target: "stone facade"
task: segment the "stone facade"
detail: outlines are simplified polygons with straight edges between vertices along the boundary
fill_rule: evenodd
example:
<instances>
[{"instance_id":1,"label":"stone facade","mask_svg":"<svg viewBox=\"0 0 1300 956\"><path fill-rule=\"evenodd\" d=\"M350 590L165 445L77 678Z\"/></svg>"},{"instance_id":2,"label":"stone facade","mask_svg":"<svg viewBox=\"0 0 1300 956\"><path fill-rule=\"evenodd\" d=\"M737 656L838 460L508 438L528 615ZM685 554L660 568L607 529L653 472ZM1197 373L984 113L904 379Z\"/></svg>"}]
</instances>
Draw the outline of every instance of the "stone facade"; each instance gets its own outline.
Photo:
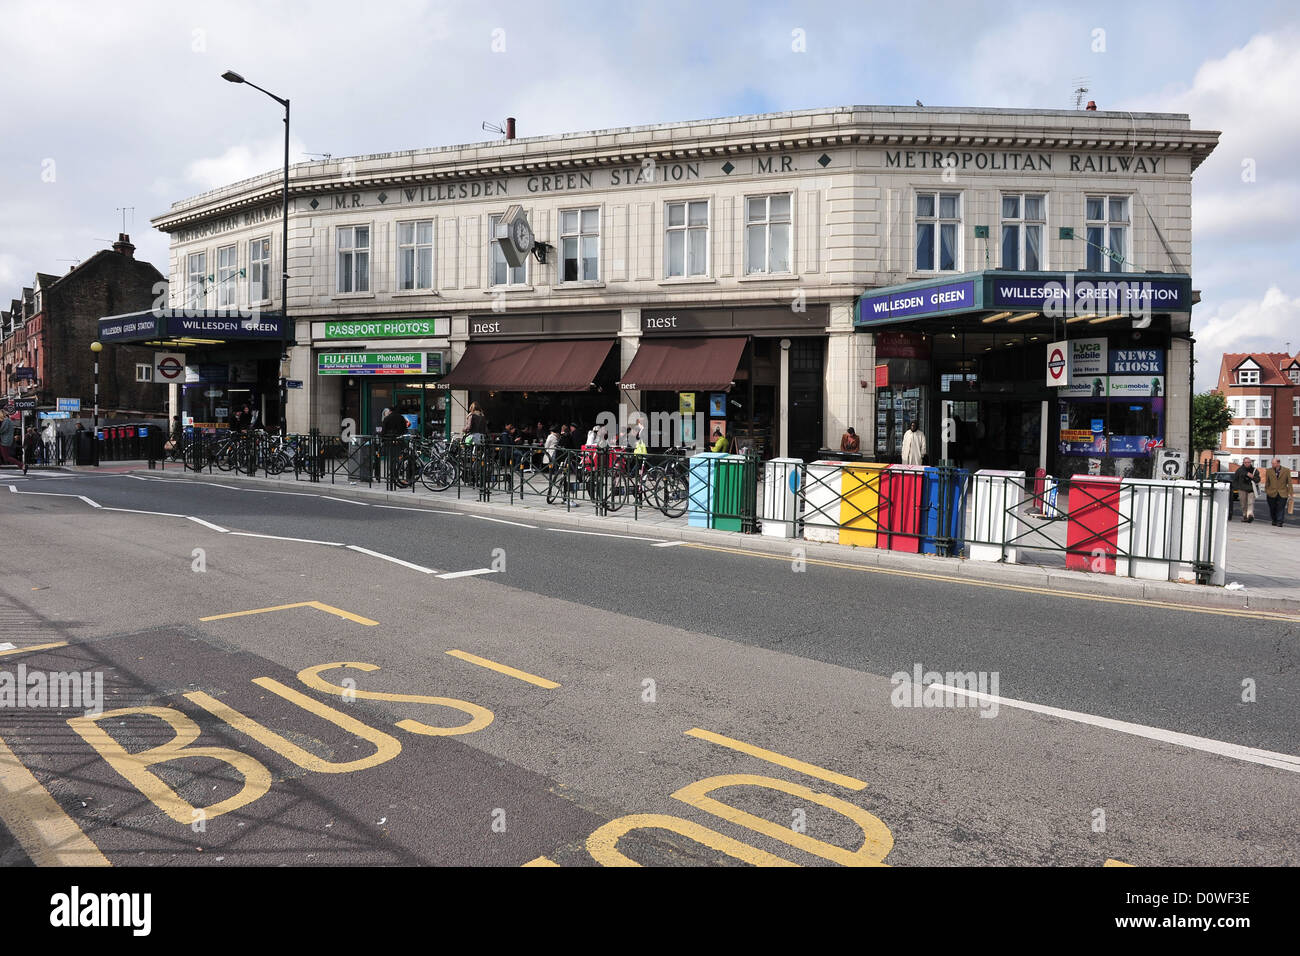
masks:
<instances>
[{"instance_id":1,"label":"stone facade","mask_svg":"<svg viewBox=\"0 0 1300 956\"><path fill-rule=\"evenodd\" d=\"M1085 231L1087 195L1129 196L1128 255L1131 270L1191 273L1191 173L1217 143L1217 133L1193 130L1186 115L1063 111L846 107L592 132L353 157L291 168L288 308L298 327L289 373L306 385L290 394L289 428L332 427L339 402L313 374L310 322L330 318L450 315L450 339L390 342L380 347L450 347L453 364L465 349L469 316L547 311L623 310L620 363L625 369L636 350L639 309L829 305L822 425L824 443L834 445L846 425L871 428L873 336L853 331L854 300L866 289L944 275L916 269L916 193L929 190L961 194L955 273L1000 267L1001 195L1029 191L1047 196L1042 270L1073 271L1085 268L1085 245L1060 236L1059 226ZM270 240L270 277L264 307L279 308L281 174L277 171L183 200L152 222L171 236L171 305L219 306L211 286L187 292L187 257L201 251L212 274L220 249L233 246L235 305L247 306L253 240ZM521 203L538 240L551 245L545 265L530 259L525 282L498 287L491 284L490 217ZM667 276L665 216L669 202L708 201L707 274L688 278ZM746 200L763 195L790 196L788 269L752 271ZM560 216L571 209L597 209L600 263L594 281L561 281ZM399 222L432 223L433 288L398 289ZM369 229L368 287L364 291L340 292L340 228ZM977 226L988 226L991 238L976 239Z\"/></svg>"}]
</instances>

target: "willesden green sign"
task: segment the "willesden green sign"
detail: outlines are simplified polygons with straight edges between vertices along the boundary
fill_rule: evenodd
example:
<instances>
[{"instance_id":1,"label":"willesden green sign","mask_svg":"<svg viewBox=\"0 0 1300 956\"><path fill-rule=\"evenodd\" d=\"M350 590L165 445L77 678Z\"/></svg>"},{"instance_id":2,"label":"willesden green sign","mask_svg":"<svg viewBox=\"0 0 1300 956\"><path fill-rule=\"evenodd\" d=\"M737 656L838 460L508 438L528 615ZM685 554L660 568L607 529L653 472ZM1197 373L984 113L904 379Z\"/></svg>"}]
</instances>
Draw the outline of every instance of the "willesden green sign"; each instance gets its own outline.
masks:
<instances>
[{"instance_id":1,"label":"willesden green sign","mask_svg":"<svg viewBox=\"0 0 1300 956\"><path fill-rule=\"evenodd\" d=\"M438 319L433 318L414 318L408 319L374 320L340 320L324 322L324 339L388 338L409 337L437 337L447 335L446 320L442 321L443 329L437 330Z\"/></svg>"},{"instance_id":2,"label":"willesden green sign","mask_svg":"<svg viewBox=\"0 0 1300 956\"><path fill-rule=\"evenodd\" d=\"M364 352L360 353L318 353L318 375L426 375L426 352ZM432 353L429 364L431 374L441 374L441 353Z\"/></svg>"}]
</instances>

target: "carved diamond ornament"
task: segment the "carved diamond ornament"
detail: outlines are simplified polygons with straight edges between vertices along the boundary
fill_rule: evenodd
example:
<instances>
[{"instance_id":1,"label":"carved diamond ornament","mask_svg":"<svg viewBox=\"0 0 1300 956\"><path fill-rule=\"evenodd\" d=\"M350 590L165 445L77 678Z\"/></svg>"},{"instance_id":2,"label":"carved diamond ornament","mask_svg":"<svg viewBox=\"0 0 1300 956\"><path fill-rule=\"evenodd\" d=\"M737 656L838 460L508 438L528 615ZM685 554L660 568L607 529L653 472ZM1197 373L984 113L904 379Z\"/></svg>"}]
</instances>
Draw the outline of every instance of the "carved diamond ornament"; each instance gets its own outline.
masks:
<instances>
[{"instance_id":1,"label":"carved diamond ornament","mask_svg":"<svg viewBox=\"0 0 1300 956\"><path fill-rule=\"evenodd\" d=\"M734 171L735 167L729 160L721 168L724 174L730 175Z\"/></svg>"}]
</instances>

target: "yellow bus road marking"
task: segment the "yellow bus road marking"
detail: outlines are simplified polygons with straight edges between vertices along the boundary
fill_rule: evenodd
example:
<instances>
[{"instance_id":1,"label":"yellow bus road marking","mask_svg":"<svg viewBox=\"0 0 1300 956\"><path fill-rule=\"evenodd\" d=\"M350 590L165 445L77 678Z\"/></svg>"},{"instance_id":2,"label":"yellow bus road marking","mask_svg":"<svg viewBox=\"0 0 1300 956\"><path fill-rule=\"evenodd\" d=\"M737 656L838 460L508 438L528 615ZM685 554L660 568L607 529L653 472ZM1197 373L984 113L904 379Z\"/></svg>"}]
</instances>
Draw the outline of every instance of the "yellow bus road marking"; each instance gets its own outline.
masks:
<instances>
[{"instance_id":1,"label":"yellow bus road marking","mask_svg":"<svg viewBox=\"0 0 1300 956\"><path fill-rule=\"evenodd\" d=\"M489 660L457 649L446 650L447 654L470 663L510 676L546 689L555 689L561 686L557 683L512 667Z\"/></svg>"},{"instance_id":2,"label":"yellow bus road marking","mask_svg":"<svg viewBox=\"0 0 1300 956\"><path fill-rule=\"evenodd\" d=\"M272 612L304 607L314 608L366 626L376 626L380 622L316 601L301 602L236 612L232 612L204 617L198 619L203 622L213 621Z\"/></svg>"},{"instance_id":3,"label":"yellow bus road marking","mask_svg":"<svg viewBox=\"0 0 1300 956\"><path fill-rule=\"evenodd\" d=\"M961 584L970 586L1006 590L1091 601L1206 614L1295 623L1300 622L1300 617L1279 612L1255 611L1244 609L1203 607L1167 602L1085 593L1067 590L980 580L961 577L832 561L808 557L801 560L806 564L870 573L892 575ZM790 556L688 542L685 547L787 562L791 560Z\"/></svg>"},{"instance_id":4,"label":"yellow bus road marking","mask_svg":"<svg viewBox=\"0 0 1300 956\"><path fill-rule=\"evenodd\" d=\"M559 864L543 855L521 865L523 867L559 867Z\"/></svg>"},{"instance_id":5,"label":"yellow bus road marking","mask_svg":"<svg viewBox=\"0 0 1300 956\"><path fill-rule=\"evenodd\" d=\"M700 728L693 728L685 732L686 735L717 744L810 776L856 791L864 790L868 784L860 780L793 758Z\"/></svg>"},{"instance_id":6,"label":"yellow bus road marking","mask_svg":"<svg viewBox=\"0 0 1300 956\"><path fill-rule=\"evenodd\" d=\"M19 647L10 649L0 650L0 657L7 656L36 651L52 649L67 646L67 641L57 642Z\"/></svg>"},{"instance_id":7,"label":"yellow bus road marking","mask_svg":"<svg viewBox=\"0 0 1300 956\"><path fill-rule=\"evenodd\" d=\"M108 859L45 789L4 742L0 739L0 818L36 866L110 866Z\"/></svg>"}]
</instances>

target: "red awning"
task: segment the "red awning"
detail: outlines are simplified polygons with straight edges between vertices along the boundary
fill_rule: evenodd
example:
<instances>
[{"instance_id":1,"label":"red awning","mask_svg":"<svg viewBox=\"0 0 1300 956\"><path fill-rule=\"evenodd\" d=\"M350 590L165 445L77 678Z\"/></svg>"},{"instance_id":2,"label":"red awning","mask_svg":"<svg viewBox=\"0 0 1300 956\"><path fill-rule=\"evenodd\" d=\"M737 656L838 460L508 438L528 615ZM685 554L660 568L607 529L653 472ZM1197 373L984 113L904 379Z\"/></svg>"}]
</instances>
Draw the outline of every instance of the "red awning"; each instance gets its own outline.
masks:
<instances>
[{"instance_id":1,"label":"red awning","mask_svg":"<svg viewBox=\"0 0 1300 956\"><path fill-rule=\"evenodd\" d=\"M635 357L620 381L621 388L656 391L726 391L732 385L746 341L744 337L642 339Z\"/></svg>"},{"instance_id":2,"label":"red awning","mask_svg":"<svg viewBox=\"0 0 1300 956\"><path fill-rule=\"evenodd\" d=\"M475 390L529 391L584 391L591 387L614 342L610 340L564 341L536 342L473 342L453 370L438 383L444 388Z\"/></svg>"}]
</instances>

